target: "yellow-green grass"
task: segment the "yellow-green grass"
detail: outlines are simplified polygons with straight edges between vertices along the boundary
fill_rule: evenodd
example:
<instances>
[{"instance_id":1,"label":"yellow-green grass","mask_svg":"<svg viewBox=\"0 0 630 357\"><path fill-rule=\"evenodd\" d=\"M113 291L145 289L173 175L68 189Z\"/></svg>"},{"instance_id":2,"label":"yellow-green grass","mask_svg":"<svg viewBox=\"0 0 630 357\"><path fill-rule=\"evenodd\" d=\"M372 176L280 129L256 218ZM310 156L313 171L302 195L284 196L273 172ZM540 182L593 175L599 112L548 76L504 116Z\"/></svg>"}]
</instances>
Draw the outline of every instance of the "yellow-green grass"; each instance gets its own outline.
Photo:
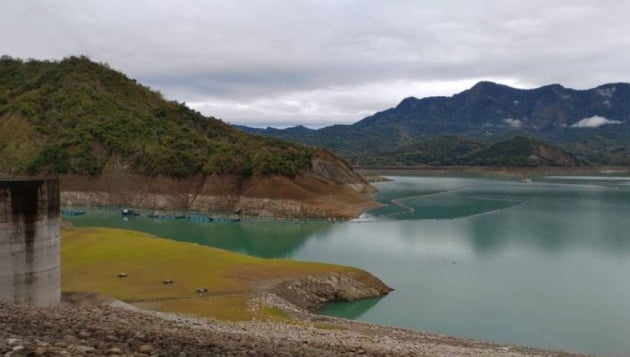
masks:
<instances>
[{"instance_id":1,"label":"yellow-green grass","mask_svg":"<svg viewBox=\"0 0 630 357\"><path fill-rule=\"evenodd\" d=\"M343 266L286 260L256 258L210 247L164 239L133 231L105 228L69 228L62 230L62 287L64 291L92 291L129 302L142 302L162 311L179 312L225 319L245 320L261 316L247 309L250 294L256 286L279 279L334 272L359 273L356 269ZM201 296L195 291L199 288L207 288L207 292ZM274 317L262 308L260 315ZM173 280L173 284L166 285L161 282L166 279ZM126 278L118 278L118 273L128 273Z\"/></svg>"},{"instance_id":2,"label":"yellow-green grass","mask_svg":"<svg viewBox=\"0 0 630 357\"><path fill-rule=\"evenodd\" d=\"M161 311L168 312L173 312L212 318L223 320L235 320L244 321L256 318L262 319L267 318L265 311L254 311L247 308L249 296L245 294L233 295L210 296L194 298L167 300L160 301L156 303L155 308Z\"/></svg>"}]
</instances>

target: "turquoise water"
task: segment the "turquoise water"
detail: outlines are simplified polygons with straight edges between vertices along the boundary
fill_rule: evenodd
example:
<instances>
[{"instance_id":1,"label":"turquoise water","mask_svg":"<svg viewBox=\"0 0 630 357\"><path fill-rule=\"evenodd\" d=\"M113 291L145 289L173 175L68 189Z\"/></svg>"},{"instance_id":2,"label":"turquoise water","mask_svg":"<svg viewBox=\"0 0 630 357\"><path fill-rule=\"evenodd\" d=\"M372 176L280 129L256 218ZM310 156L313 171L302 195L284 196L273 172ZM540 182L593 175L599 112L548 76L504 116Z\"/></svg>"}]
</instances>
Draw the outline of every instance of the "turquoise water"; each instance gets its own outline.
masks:
<instances>
[{"instance_id":1,"label":"turquoise water","mask_svg":"<svg viewBox=\"0 0 630 357\"><path fill-rule=\"evenodd\" d=\"M630 176L600 177L542 177L528 183L491 178L425 177L392 177L396 181L377 183L379 192L374 198L391 205L374 211L355 221L343 223L281 223L273 222L197 223L182 221L155 221L142 216L123 220L116 211L99 211L68 219L76 225L121 227L145 231L167 237L204 244L262 257L283 257L345 264L363 268L377 275L396 290L384 298L328 305L321 313L368 321L493 341L613 356L630 355L630 194Z\"/></svg>"}]
</instances>

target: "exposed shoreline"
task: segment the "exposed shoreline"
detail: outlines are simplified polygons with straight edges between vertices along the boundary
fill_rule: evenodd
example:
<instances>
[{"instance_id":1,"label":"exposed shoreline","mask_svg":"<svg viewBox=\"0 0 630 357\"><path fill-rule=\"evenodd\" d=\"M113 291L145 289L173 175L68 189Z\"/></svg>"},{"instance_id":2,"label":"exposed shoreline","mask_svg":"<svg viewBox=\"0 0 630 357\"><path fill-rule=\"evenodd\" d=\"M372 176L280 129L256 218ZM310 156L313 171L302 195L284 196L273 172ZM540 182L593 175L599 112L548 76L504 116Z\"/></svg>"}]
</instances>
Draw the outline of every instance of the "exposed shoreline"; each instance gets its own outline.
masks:
<instances>
[{"instance_id":1,"label":"exposed shoreline","mask_svg":"<svg viewBox=\"0 0 630 357\"><path fill-rule=\"evenodd\" d=\"M320 149L312 159L310 169L294 176L273 175L201 174L182 176L157 175L151 176L130 173L128 169L119 165L112 165L102 173L94 176L66 174L60 176L61 188L61 201L63 206L121 207L151 210L173 210L196 211L209 213L228 212L236 215L249 216L295 218L357 218L363 211L380 206L367 196L376 190L345 162L328 152Z\"/></svg>"},{"instance_id":2,"label":"exposed shoreline","mask_svg":"<svg viewBox=\"0 0 630 357\"><path fill-rule=\"evenodd\" d=\"M106 207L121 207L154 211L198 211L212 214L220 212L243 216L297 218L325 218L332 217L345 219L358 217L365 210L378 207L377 203L369 199L366 194L371 192L375 189L365 181L358 183L331 182L311 173L293 178L277 176L243 178L238 176L208 176L201 175L182 178L164 176L150 177L136 175L114 174L104 174L97 177L75 176L61 176L61 203L65 206Z\"/></svg>"},{"instance_id":3,"label":"exposed shoreline","mask_svg":"<svg viewBox=\"0 0 630 357\"><path fill-rule=\"evenodd\" d=\"M591 167L501 167L479 166L369 166L363 167L354 167L356 171L367 178L392 175L486 175L504 177L519 178L546 175L582 175L605 174L617 174L630 173L630 167L609 166ZM379 182L378 179L370 182Z\"/></svg>"},{"instance_id":4,"label":"exposed shoreline","mask_svg":"<svg viewBox=\"0 0 630 357\"><path fill-rule=\"evenodd\" d=\"M72 356L83 355L106 356L296 356L487 356L498 357L551 356L560 357L580 355L511 345L490 343L472 339L461 338L321 316L309 315L297 321L269 321L223 322L215 320L101 305L81 306L66 304L49 308L18 306L0 303L0 352L6 356L44 355L49 356Z\"/></svg>"}]
</instances>

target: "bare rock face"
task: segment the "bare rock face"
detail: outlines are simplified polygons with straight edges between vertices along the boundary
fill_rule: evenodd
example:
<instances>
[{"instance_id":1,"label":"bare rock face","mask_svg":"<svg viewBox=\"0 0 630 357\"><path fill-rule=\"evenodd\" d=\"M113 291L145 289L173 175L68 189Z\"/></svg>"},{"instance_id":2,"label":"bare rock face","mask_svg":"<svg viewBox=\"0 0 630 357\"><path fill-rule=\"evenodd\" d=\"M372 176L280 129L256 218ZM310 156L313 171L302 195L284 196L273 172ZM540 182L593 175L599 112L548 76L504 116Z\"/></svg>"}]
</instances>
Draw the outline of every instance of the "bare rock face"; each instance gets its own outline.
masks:
<instances>
[{"instance_id":1,"label":"bare rock face","mask_svg":"<svg viewBox=\"0 0 630 357\"><path fill-rule=\"evenodd\" d=\"M379 206L364 194L376 191L363 177L353 171L349 165L328 152L319 151L313 160L311 170L293 178L281 176L255 176L245 177L234 175L197 175L185 177L173 177L162 175L151 177L131 174L118 169L95 176L69 175L61 175L61 204L67 206L110 207L128 207L152 210L186 210L229 213L237 212L249 216L301 218L309 217L316 218L353 218L359 216L363 211Z\"/></svg>"},{"instance_id":2,"label":"bare rock face","mask_svg":"<svg viewBox=\"0 0 630 357\"><path fill-rule=\"evenodd\" d=\"M320 150L315 153L311 170L293 178L282 176L195 175L186 177L173 177L162 175L151 177L131 174L116 168L97 176L66 175L61 177L61 199L63 205L74 206L121 206L154 210L188 210L229 213L236 212L249 216L302 218L306 217L323 218L331 217L344 218L355 218L367 209L374 208L379 205L364 195L375 190L363 177L353 171L347 163L328 152Z\"/></svg>"},{"instance_id":3,"label":"bare rock face","mask_svg":"<svg viewBox=\"0 0 630 357\"><path fill-rule=\"evenodd\" d=\"M367 193L376 192L375 188L360 175L354 171L347 163L329 152L324 150L321 150L316 153L315 157L312 161L312 171L317 175L333 182L345 185L354 189L359 192Z\"/></svg>"},{"instance_id":4,"label":"bare rock face","mask_svg":"<svg viewBox=\"0 0 630 357\"><path fill-rule=\"evenodd\" d=\"M544 165L550 166L571 167L579 166L579 163L574 156L565 151L552 146L540 143L533 146L533 154L529 158L530 161L537 166Z\"/></svg>"},{"instance_id":5,"label":"bare rock face","mask_svg":"<svg viewBox=\"0 0 630 357\"><path fill-rule=\"evenodd\" d=\"M318 276L311 276L301 279L295 279L280 283L273 289L275 294L296 306L301 307L309 311L316 311L324 304L331 301L352 301L361 299L381 296L393 290L381 281L368 273L361 273L359 277L346 274L338 274L330 274Z\"/></svg>"}]
</instances>

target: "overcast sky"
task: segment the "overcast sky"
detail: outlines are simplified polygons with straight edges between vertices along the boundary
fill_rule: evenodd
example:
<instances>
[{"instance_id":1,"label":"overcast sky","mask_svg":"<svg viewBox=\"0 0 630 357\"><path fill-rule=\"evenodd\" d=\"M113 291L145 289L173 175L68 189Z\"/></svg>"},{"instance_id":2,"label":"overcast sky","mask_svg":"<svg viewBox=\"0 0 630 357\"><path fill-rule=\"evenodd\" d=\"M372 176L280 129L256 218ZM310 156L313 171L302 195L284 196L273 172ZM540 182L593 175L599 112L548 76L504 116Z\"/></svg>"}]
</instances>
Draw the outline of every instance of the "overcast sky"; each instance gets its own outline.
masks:
<instances>
[{"instance_id":1,"label":"overcast sky","mask_svg":"<svg viewBox=\"0 0 630 357\"><path fill-rule=\"evenodd\" d=\"M167 98L182 101L205 114L215 116L234 124L283 127L301 124L311 127L355 122L372 113L394 106L403 98L454 94L470 87L479 80L491 80L522 88L558 83L574 88L587 88L608 82L630 82L630 1L470 0L401 1L351 0L231 0L215 1L193 0L133 0L86 0L64 1L0 0L0 52L17 58L58 59L70 55L86 55L95 61L104 62L164 94Z\"/></svg>"}]
</instances>

